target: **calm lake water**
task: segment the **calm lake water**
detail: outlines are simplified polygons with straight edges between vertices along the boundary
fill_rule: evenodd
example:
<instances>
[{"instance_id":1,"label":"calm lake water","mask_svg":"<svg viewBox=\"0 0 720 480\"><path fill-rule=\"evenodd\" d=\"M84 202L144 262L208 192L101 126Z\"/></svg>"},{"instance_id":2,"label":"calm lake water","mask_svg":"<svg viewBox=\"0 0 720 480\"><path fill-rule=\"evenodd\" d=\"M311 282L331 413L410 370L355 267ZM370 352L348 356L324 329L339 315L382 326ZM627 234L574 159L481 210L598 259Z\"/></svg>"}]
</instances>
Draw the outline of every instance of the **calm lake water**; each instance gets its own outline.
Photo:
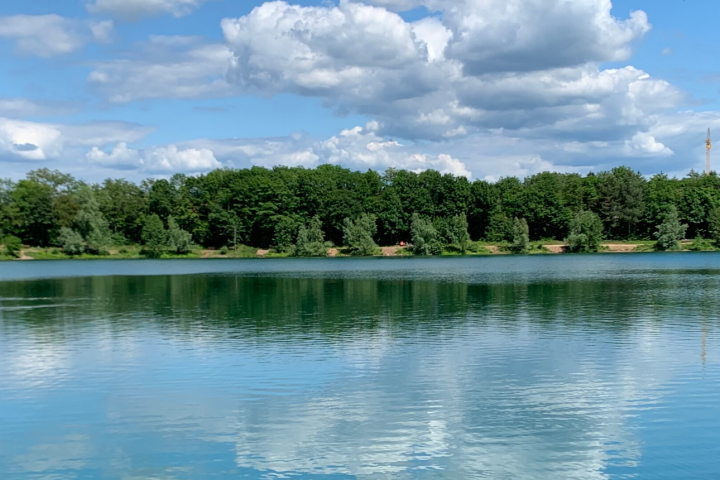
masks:
<instances>
[{"instance_id":1,"label":"calm lake water","mask_svg":"<svg viewBox=\"0 0 720 480\"><path fill-rule=\"evenodd\" d=\"M720 253L403 259L0 262L0 479L126 479L140 480L255 479L720 479Z\"/></svg>"}]
</instances>

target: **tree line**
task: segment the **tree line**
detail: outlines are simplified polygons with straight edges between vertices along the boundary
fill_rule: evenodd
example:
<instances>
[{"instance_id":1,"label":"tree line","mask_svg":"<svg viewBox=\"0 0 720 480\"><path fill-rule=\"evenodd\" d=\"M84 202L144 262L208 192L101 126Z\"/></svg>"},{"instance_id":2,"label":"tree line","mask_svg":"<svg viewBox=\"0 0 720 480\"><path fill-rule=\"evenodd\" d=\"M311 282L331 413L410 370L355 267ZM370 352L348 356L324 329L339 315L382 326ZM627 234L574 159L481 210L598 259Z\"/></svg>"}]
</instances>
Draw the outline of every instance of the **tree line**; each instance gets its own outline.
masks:
<instances>
[{"instance_id":1,"label":"tree line","mask_svg":"<svg viewBox=\"0 0 720 480\"><path fill-rule=\"evenodd\" d=\"M648 179L626 166L587 175L545 172L524 178L506 177L494 183L428 170L420 173L403 170L359 172L333 165L323 165L313 169L294 167L219 169L200 176L173 175L170 179L148 179L136 184L123 179L108 179L98 184L88 184L62 172L45 169L30 171L22 181L0 180L0 237L38 247L60 246L67 251L101 254L112 245L142 244L151 257L169 249L183 254L194 244L209 248L233 247L242 244L262 248L275 248L301 255L317 255L328 245L349 245L355 254L368 254L378 245L395 245L402 241L413 243L416 251L432 255L449 243L463 251L475 241L507 242L522 251L527 242L541 240L564 240L581 250L598 239L626 240L655 239L664 234L657 229L672 217L676 220L674 236L714 238L720 229L720 178L714 173L705 176L692 171L680 180L660 173Z\"/></svg>"}]
</instances>

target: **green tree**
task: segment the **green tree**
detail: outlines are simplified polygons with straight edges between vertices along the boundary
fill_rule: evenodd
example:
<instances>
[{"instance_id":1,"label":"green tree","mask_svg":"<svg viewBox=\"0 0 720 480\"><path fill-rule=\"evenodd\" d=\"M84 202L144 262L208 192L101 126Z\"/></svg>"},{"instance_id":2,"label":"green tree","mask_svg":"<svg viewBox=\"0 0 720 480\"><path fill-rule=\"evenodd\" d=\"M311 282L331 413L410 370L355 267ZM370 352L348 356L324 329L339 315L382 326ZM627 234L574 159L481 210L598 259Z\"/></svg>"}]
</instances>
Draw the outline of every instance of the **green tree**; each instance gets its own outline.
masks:
<instances>
[{"instance_id":1,"label":"green tree","mask_svg":"<svg viewBox=\"0 0 720 480\"><path fill-rule=\"evenodd\" d=\"M85 244L82 236L78 232L66 227L62 227L58 237L58 241L65 253L69 255L81 255L85 250Z\"/></svg>"},{"instance_id":2,"label":"green tree","mask_svg":"<svg viewBox=\"0 0 720 480\"><path fill-rule=\"evenodd\" d=\"M353 255L370 256L374 254L377 248L373 238L377 232L377 223L375 215L363 214L353 222L348 218L345 219L344 226L344 242L349 248Z\"/></svg>"},{"instance_id":3,"label":"green tree","mask_svg":"<svg viewBox=\"0 0 720 480\"><path fill-rule=\"evenodd\" d=\"M523 218L519 220L516 216L513 223L513 242L511 246L511 252L518 254L523 254L529 252L531 248L529 237L529 229L527 221Z\"/></svg>"},{"instance_id":4,"label":"green tree","mask_svg":"<svg viewBox=\"0 0 720 480\"><path fill-rule=\"evenodd\" d=\"M147 256L151 258L159 258L166 249L168 242L168 237L162 221L158 215L154 214L147 217L145 225L142 231L142 238Z\"/></svg>"},{"instance_id":5,"label":"green tree","mask_svg":"<svg viewBox=\"0 0 720 480\"><path fill-rule=\"evenodd\" d=\"M466 215L462 214L452 216L448 224L448 228L451 238L451 244L455 245L460 249L461 253L465 254L470 243L470 236L468 232L468 223Z\"/></svg>"},{"instance_id":6,"label":"green tree","mask_svg":"<svg viewBox=\"0 0 720 480\"><path fill-rule=\"evenodd\" d=\"M325 245L325 237L322 228L322 223L318 217L314 217L307 226L304 225L300 226L294 251L295 256L308 257L322 257L327 256L327 248Z\"/></svg>"},{"instance_id":7,"label":"green tree","mask_svg":"<svg viewBox=\"0 0 720 480\"><path fill-rule=\"evenodd\" d=\"M21 253L22 246L21 241L18 237L10 235L4 238L5 252L6 250L7 255L18 258L20 257Z\"/></svg>"},{"instance_id":8,"label":"green tree","mask_svg":"<svg viewBox=\"0 0 720 480\"><path fill-rule=\"evenodd\" d=\"M432 222L418 214L414 214L412 218L411 227L411 232L414 254L426 256L429 255L438 255L442 253L442 244L439 239L439 235Z\"/></svg>"},{"instance_id":9,"label":"green tree","mask_svg":"<svg viewBox=\"0 0 720 480\"><path fill-rule=\"evenodd\" d=\"M688 226L680 223L678 212L676 206L671 206L668 211L662 224L658 226L658 230L654 234L657 239L656 248L660 250L678 250L680 246L679 242L684 239Z\"/></svg>"},{"instance_id":10,"label":"green tree","mask_svg":"<svg viewBox=\"0 0 720 480\"><path fill-rule=\"evenodd\" d=\"M176 254L186 254L190 252L192 245L192 235L188 232L180 228L174 218L171 215L168 219L168 238L170 247Z\"/></svg>"},{"instance_id":11,"label":"green tree","mask_svg":"<svg viewBox=\"0 0 720 480\"><path fill-rule=\"evenodd\" d=\"M589 211L580 211L574 218L571 223L570 234L566 241L569 250L573 252L598 252L603 236L603 224L599 217L596 213Z\"/></svg>"},{"instance_id":12,"label":"green tree","mask_svg":"<svg viewBox=\"0 0 720 480\"><path fill-rule=\"evenodd\" d=\"M501 242L513 239L513 222L507 216L498 202L492 211L486 232L486 239L491 242Z\"/></svg>"},{"instance_id":13,"label":"green tree","mask_svg":"<svg viewBox=\"0 0 720 480\"><path fill-rule=\"evenodd\" d=\"M287 216L283 216L277 220L275 227L274 243L278 251L283 252L289 252L291 251L298 232L298 223L294 218Z\"/></svg>"},{"instance_id":14,"label":"green tree","mask_svg":"<svg viewBox=\"0 0 720 480\"><path fill-rule=\"evenodd\" d=\"M80 210L79 210L74 221L75 230L82 236L86 243L87 250L91 253L98 255L107 255L113 243L113 236L108 224L100 208L100 204L97 199L94 191L89 186L83 185L74 193L80 205Z\"/></svg>"},{"instance_id":15,"label":"green tree","mask_svg":"<svg viewBox=\"0 0 720 480\"><path fill-rule=\"evenodd\" d=\"M708 232L710 237L716 244L716 245L720 246L720 207L716 207L709 212L708 219Z\"/></svg>"}]
</instances>

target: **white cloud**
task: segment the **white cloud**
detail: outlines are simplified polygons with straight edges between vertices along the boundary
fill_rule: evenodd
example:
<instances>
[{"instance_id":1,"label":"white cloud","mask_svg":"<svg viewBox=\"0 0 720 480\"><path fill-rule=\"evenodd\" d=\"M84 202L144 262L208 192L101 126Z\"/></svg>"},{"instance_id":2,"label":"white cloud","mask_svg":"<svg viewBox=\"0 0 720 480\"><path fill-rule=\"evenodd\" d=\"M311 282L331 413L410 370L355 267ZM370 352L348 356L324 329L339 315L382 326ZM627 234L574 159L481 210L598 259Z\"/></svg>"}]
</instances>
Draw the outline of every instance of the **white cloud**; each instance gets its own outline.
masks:
<instances>
[{"instance_id":1,"label":"white cloud","mask_svg":"<svg viewBox=\"0 0 720 480\"><path fill-rule=\"evenodd\" d=\"M156 173L176 173L181 172L190 173L205 172L222 166L215 158L213 152L207 149L179 149L174 145L163 147L146 149L142 151L127 148L127 143L118 143L109 154L95 147L85 156L89 161L107 167L122 169L138 169L143 172Z\"/></svg>"},{"instance_id":2,"label":"white cloud","mask_svg":"<svg viewBox=\"0 0 720 480\"><path fill-rule=\"evenodd\" d=\"M630 44L650 30L647 15L641 11L632 12L628 20L620 20L611 16L611 0L494 0L465 0L452 3L443 13L443 22L454 34L447 48L448 57L462 61L465 71L473 75L495 72L511 72L534 71L581 65L588 62L596 62L626 60L631 54Z\"/></svg>"},{"instance_id":3,"label":"white cloud","mask_svg":"<svg viewBox=\"0 0 720 480\"><path fill-rule=\"evenodd\" d=\"M108 42L114 27L113 22L86 22L67 18L52 14L47 15L20 15L0 17L0 37L15 40L17 49L21 53L45 57L67 54L77 50L84 46L90 41Z\"/></svg>"},{"instance_id":4,"label":"white cloud","mask_svg":"<svg viewBox=\"0 0 720 480\"><path fill-rule=\"evenodd\" d=\"M91 22L89 26L92 34L95 40L100 43L109 43L111 39L112 35L114 31L114 22L110 20L107 21Z\"/></svg>"},{"instance_id":5,"label":"white cloud","mask_svg":"<svg viewBox=\"0 0 720 480\"><path fill-rule=\"evenodd\" d=\"M151 98L193 98L227 96L235 90L225 81L224 75L230 62L231 54L226 46L219 44L207 44L197 37L173 36L154 36L142 45L142 56L108 61L98 64L88 77L88 83L93 89L106 95L110 103L122 103Z\"/></svg>"},{"instance_id":6,"label":"white cloud","mask_svg":"<svg viewBox=\"0 0 720 480\"><path fill-rule=\"evenodd\" d=\"M6 98L0 97L0 117L21 118L36 116L40 116L57 115L71 113L77 109L77 105L70 102L40 101L35 101L24 98Z\"/></svg>"},{"instance_id":7,"label":"white cloud","mask_svg":"<svg viewBox=\"0 0 720 480\"><path fill-rule=\"evenodd\" d=\"M47 161L70 157L80 148L92 145L106 145L110 143L137 141L150 133L152 129L134 124L122 122L96 122L84 124L64 125L24 121L0 117L0 160L19 161Z\"/></svg>"},{"instance_id":8,"label":"white cloud","mask_svg":"<svg viewBox=\"0 0 720 480\"><path fill-rule=\"evenodd\" d=\"M124 20L137 20L143 17L155 16L161 14L171 14L176 17L180 17L189 14L207 0L94 0L94 3L89 3L86 7L89 13L110 14Z\"/></svg>"},{"instance_id":9,"label":"white cloud","mask_svg":"<svg viewBox=\"0 0 720 480\"><path fill-rule=\"evenodd\" d=\"M53 126L21 121L0 118L0 158L15 158L21 160L45 160L57 157L63 148L65 141L60 131Z\"/></svg>"}]
</instances>

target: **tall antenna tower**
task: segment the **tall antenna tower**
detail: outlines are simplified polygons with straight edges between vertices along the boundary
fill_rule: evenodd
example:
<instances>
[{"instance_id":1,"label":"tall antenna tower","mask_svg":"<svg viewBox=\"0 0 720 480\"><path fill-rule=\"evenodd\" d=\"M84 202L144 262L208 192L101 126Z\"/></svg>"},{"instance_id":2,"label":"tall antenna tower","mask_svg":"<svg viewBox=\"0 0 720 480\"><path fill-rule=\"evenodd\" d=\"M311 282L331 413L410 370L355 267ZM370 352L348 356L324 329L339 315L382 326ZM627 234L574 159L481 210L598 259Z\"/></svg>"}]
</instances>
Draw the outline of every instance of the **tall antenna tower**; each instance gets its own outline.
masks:
<instances>
[{"instance_id":1,"label":"tall antenna tower","mask_svg":"<svg viewBox=\"0 0 720 480\"><path fill-rule=\"evenodd\" d=\"M710 175L710 167L711 151L712 143L711 145L711 140L710 129L708 129L706 143L706 175Z\"/></svg>"}]
</instances>

